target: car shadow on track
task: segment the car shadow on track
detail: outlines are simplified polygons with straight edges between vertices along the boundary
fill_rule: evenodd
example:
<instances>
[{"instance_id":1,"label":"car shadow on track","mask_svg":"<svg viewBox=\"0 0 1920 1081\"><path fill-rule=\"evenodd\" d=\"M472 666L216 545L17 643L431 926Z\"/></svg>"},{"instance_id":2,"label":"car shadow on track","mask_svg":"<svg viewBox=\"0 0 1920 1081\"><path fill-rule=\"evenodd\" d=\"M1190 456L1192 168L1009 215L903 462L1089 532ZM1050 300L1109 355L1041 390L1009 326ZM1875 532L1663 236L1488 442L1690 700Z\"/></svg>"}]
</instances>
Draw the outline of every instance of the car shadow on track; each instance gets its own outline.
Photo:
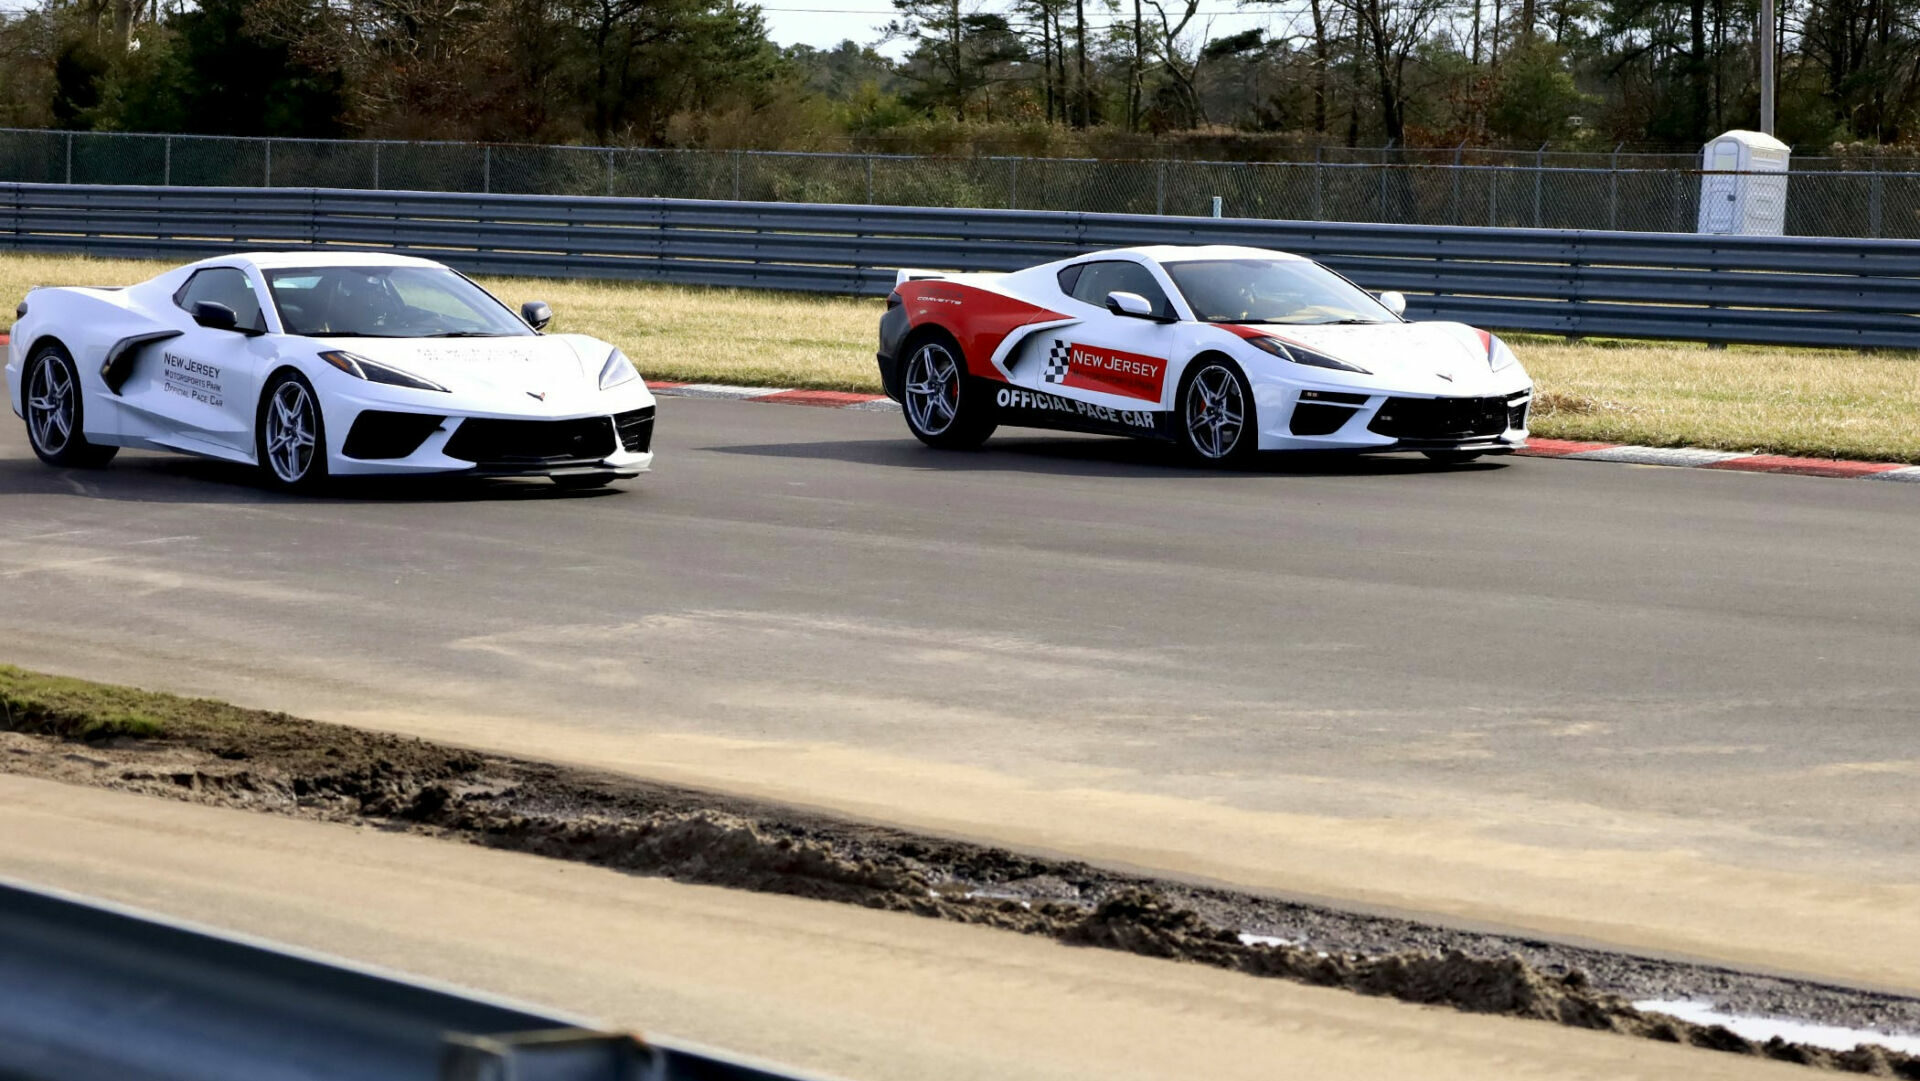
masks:
<instances>
[{"instance_id":1,"label":"car shadow on track","mask_svg":"<svg viewBox=\"0 0 1920 1081\"><path fill-rule=\"evenodd\" d=\"M702 447L716 453L831 461L950 471L1047 473L1077 476L1156 476L1235 477L1282 476L1389 476L1500 471L1506 464L1496 457L1458 465L1439 464L1415 455L1366 455L1347 453L1269 453L1230 468L1209 468L1193 465L1175 445L1134 439L1025 434L996 437L980 450L956 451L932 449L912 440L819 441Z\"/></svg>"},{"instance_id":2,"label":"car shadow on track","mask_svg":"<svg viewBox=\"0 0 1920 1081\"><path fill-rule=\"evenodd\" d=\"M0 460L0 494L70 495L81 498L156 503L282 504L287 503L457 503L601 498L621 494L623 481L602 489L568 490L540 478L471 478L443 475L411 477L340 477L316 493L292 493L273 487L252 467L206 459L123 454L104 469L55 469L32 458Z\"/></svg>"}]
</instances>

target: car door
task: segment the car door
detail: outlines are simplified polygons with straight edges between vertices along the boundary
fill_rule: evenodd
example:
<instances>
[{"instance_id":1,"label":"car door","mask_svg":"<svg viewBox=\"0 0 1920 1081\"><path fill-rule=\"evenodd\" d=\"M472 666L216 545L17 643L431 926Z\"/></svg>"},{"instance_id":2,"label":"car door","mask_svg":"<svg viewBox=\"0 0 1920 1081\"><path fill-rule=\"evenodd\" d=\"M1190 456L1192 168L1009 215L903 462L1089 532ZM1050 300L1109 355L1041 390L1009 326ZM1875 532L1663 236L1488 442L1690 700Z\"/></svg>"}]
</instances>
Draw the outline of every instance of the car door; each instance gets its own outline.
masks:
<instances>
[{"instance_id":1,"label":"car door","mask_svg":"<svg viewBox=\"0 0 1920 1081\"><path fill-rule=\"evenodd\" d=\"M167 446L225 457L250 456L254 450L253 429L260 384L274 358L273 338L265 336L269 318L250 272L236 265L198 269L174 295L175 323L181 335L150 346L121 392L134 422L145 431L128 432ZM235 314L235 329L217 329L194 322L194 306L202 301L224 305Z\"/></svg>"},{"instance_id":2,"label":"car door","mask_svg":"<svg viewBox=\"0 0 1920 1081\"><path fill-rule=\"evenodd\" d=\"M1061 270L1059 284L1063 295L1060 310L1079 319L1075 324L1041 332L1029 346L1015 373L1018 382L1030 388L1095 409L1097 419L1116 419L1126 427L1151 426L1152 420L1134 414L1166 409L1172 392L1167 380L1177 338L1177 312L1157 273L1145 263L1123 258L1076 263ZM1115 292L1137 294L1149 303L1155 319L1121 316L1108 311L1106 297ZM1115 418L1097 415L1107 411L1119 411Z\"/></svg>"}]
</instances>

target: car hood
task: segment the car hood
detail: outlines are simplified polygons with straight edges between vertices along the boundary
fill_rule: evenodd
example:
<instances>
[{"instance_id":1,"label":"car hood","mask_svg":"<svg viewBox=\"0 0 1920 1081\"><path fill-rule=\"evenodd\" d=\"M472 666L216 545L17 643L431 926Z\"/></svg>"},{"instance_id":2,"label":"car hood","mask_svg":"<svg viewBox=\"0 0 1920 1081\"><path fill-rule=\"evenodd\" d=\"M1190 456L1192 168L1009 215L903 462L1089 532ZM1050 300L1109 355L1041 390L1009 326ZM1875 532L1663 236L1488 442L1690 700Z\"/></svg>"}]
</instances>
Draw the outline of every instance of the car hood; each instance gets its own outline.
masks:
<instances>
[{"instance_id":1,"label":"car hood","mask_svg":"<svg viewBox=\"0 0 1920 1081\"><path fill-rule=\"evenodd\" d=\"M1361 367L1400 390L1448 395L1469 394L1488 390L1495 382L1507 383L1512 373L1502 370L1497 381L1489 368L1487 339L1481 331L1457 322L1414 322L1359 325L1300 326L1262 325L1249 328Z\"/></svg>"},{"instance_id":2,"label":"car hood","mask_svg":"<svg viewBox=\"0 0 1920 1081\"><path fill-rule=\"evenodd\" d=\"M542 335L521 337L434 339L340 338L315 340L321 349L342 349L438 383L459 395L492 402L496 408L560 413L591 407L594 396L599 393L598 376L613 346L582 335Z\"/></svg>"}]
</instances>

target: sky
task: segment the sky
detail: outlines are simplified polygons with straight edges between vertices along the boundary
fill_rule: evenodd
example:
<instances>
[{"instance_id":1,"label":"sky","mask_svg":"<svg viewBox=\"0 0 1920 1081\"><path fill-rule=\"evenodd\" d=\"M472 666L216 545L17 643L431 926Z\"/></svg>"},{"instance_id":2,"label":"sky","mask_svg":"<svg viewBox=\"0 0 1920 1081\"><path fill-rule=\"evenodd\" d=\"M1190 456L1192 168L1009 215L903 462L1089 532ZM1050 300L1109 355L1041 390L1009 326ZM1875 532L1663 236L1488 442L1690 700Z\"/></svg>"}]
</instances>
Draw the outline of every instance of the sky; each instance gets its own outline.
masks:
<instances>
[{"instance_id":1,"label":"sky","mask_svg":"<svg viewBox=\"0 0 1920 1081\"><path fill-rule=\"evenodd\" d=\"M771 39L782 45L804 44L827 49L849 39L861 44L874 44L881 36L881 28L897 14L890 4L873 0L770 0L762 6ZM1254 28L1263 28L1274 34L1285 34L1289 17L1269 11L1245 12L1229 0L1213 0L1203 6L1194 21L1190 35L1204 28L1208 39L1227 36ZM1101 9L1104 5L1089 3L1089 27L1104 26L1119 18ZM896 42L880 47L882 52L897 57L907 52L906 43Z\"/></svg>"}]
</instances>

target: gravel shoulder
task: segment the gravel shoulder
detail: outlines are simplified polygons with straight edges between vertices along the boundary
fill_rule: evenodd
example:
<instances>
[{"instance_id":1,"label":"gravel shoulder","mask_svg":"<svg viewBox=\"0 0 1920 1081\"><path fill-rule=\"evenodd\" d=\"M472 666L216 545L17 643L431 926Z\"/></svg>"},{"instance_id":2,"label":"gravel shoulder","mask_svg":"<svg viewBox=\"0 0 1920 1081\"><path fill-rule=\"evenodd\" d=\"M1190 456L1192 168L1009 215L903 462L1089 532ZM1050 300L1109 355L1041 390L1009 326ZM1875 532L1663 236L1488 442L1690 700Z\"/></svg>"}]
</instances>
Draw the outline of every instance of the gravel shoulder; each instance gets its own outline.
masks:
<instances>
[{"instance_id":1,"label":"gravel shoulder","mask_svg":"<svg viewBox=\"0 0 1920 1081\"><path fill-rule=\"evenodd\" d=\"M1101 950L1067 948L1040 938L850 906L685 884L389 831L246 812L0 774L0 866L11 876L593 1017L613 1026L699 1043L853 1081L1055 1081L1083 1077L1146 1081L1185 1076L1260 1081L1278 1076L1366 1081L1475 1081L1494 1076L1522 1081L1786 1079L1813 1076L1796 1066L1501 1017L1465 1014Z\"/></svg>"},{"instance_id":2,"label":"gravel shoulder","mask_svg":"<svg viewBox=\"0 0 1920 1081\"><path fill-rule=\"evenodd\" d=\"M1169 881L866 824L795 808L229 706L0 669L0 772L192 803L401 832L695 884L839 903L1414 1003L1525 1019L1851 1072L1920 1078L1920 1059L1871 1047L1837 1053L1776 1041L1760 1045L1724 1030L1642 1013L1629 1004L1635 998L1707 999L1730 1011L1770 1013L1854 1027L1920 1028L1920 1001L1858 990L1365 915Z\"/></svg>"}]
</instances>

